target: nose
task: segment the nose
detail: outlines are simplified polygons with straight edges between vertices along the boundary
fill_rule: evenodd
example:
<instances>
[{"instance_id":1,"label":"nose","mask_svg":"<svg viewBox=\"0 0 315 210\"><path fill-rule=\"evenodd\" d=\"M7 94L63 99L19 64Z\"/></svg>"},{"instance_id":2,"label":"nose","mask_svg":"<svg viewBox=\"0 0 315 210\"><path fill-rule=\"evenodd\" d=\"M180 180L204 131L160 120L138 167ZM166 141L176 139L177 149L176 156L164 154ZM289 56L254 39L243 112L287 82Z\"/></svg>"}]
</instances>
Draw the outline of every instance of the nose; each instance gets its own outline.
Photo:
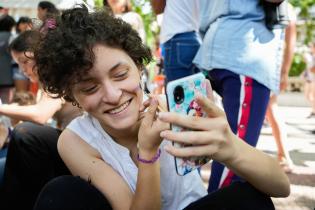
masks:
<instances>
[{"instance_id":1,"label":"nose","mask_svg":"<svg viewBox=\"0 0 315 210\"><path fill-rule=\"evenodd\" d=\"M116 85L118 84L113 84L112 82L108 82L104 84L102 88L103 90L102 101L109 104L115 105L119 104L121 96L122 96L122 91L119 86Z\"/></svg>"}]
</instances>

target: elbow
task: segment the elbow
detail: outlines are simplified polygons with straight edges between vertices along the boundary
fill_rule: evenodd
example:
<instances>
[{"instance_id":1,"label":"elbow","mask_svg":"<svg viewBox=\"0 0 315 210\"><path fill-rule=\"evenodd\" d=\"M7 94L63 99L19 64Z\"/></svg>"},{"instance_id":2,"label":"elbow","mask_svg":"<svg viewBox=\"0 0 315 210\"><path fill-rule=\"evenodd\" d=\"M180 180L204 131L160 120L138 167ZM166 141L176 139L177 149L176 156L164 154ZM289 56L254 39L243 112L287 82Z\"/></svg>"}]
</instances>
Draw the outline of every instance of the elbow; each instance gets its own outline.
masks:
<instances>
[{"instance_id":1,"label":"elbow","mask_svg":"<svg viewBox=\"0 0 315 210\"><path fill-rule=\"evenodd\" d=\"M278 192L271 196L274 197L280 197L285 198L283 197L288 197L290 194L291 189L290 188L290 184L289 180L287 176L285 176L279 183Z\"/></svg>"},{"instance_id":2,"label":"elbow","mask_svg":"<svg viewBox=\"0 0 315 210\"><path fill-rule=\"evenodd\" d=\"M34 116L32 119L32 121L36 123L40 124L44 125L43 124L47 123L48 119L45 118L45 117L38 115L39 116Z\"/></svg>"}]
</instances>

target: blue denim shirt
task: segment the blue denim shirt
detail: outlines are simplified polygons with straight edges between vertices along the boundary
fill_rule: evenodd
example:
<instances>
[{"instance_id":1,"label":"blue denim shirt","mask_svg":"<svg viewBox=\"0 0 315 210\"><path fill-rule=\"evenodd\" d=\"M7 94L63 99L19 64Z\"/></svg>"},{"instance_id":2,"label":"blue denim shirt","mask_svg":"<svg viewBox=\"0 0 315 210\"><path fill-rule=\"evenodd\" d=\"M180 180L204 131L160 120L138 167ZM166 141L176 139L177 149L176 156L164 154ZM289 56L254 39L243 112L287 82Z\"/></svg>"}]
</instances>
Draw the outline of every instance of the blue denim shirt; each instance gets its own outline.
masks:
<instances>
[{"instance_id":1,"label":"blue denim shirt","mask_svg":"<svg viewBox=\"0 0 315 210\"><path fill-rule=\"evenodd\" d=\"M277 93L279 91L280 75L280 69L282 61L282 57L284 33L282 28L271 31L266 28L264 21L264 11L258 0L200 0L201 16L200 30L203 37L203 42L193 62L201 69L207 70L218 69L224 69L229 70L237 74L243 75L251 77L268 88Z\"/></svg>"}]
</instances>

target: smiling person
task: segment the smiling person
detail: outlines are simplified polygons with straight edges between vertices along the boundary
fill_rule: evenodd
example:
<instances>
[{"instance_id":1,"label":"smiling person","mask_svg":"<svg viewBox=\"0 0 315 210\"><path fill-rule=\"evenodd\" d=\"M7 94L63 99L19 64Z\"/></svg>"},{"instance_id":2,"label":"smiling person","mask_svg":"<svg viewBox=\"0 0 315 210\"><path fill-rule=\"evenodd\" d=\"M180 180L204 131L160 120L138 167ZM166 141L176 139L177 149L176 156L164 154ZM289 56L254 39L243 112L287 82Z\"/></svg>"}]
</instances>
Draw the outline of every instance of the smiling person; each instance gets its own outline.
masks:
<instances>
[{"instance_id":1,"label":"smiling person","mask_svg":"<svg viewBox=\"0 0 315 210\"><path fill-rule=\"evenodd\" d=\"M198 96L196 100L208 114L210 118L185 117L172 113L165 112L157 114L158 105L162 105L155 96L143 103L143 93L139 85L141 72L145 64L152 60L149 49L143 45L136 31L128 24L102 11L91 13L84 6L67 10L56 20L56 28L48 32L34 53L39 77L45 90L81 107L87 113L73 120L62 133L58 141L58 150L63 160L74 176L61 176L49 182L40 193L34 209L122 209L163 209L167 210L186 209L250 209L249 204L257 209L274 209L270 196L286 196L290 193L288 179L274 159L239 140L232 132L228 125L225 115L207 98ZM197 170L183 176L177 176L173 155L184 156L207 155L225 164L250 182L234 184L218 192L208 195ZM175 134L169 130L169 123L175 123L197 130L186 133ZM183 151L173 148L170 142L162 138L193 143L195 147L186 147Z\"/></svg>"},{"instance_id":2,"label":"smiling person","mask_svg":"<svg viewBox=\"0 0 315 210\"><path fill-rule=\"evenodd\" d=\"M12 132L8 132L7 138L10 139L4 172L3 184L0 186L1 208L6 209L32 209L36 198L40 190L46 182L55 177L60 175L69 174L68 170L59 156L57 149L57 141L61 132L71 120L81 114L81 110L60 99L53 98L46 93L40 90L41 94L39 94L35 104L29 105L7 104L0 105L0 115L5 115L19 121L25 121L15 127ZM33 82L38 82L38 76L33 57L34 46L38 43L42 35L37 31L26 31L21 34L10 44L9 48L13 58L18 64L23 73ZM55 118L57 124L57 128L45 125L50 118Z\"/></svg>"}]
</instances>

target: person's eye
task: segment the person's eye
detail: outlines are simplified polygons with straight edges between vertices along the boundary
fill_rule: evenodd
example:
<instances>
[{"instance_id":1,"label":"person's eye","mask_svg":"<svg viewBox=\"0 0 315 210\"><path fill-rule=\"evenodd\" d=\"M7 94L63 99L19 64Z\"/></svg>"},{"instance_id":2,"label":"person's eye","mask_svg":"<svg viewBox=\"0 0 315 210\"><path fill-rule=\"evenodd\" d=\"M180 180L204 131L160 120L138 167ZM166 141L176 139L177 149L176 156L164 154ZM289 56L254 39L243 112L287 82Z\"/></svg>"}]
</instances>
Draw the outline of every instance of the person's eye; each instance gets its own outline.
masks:
<instances>
[{"instance_id":1,"label":"person's eye","mask_svg":"<svg viewBox=\"0 0 315 210\"><path fill-rule=\"evenodd\" d=\"M97 85L95 85L85 88L81 89L81 93L82 92L86 94L89 94L94 93L97 89Z\"/></svg>"},{"instance_id":2,"label":"person's eye","mask_svg":"<svg viewBox=\"0 0 315 210\"><path fill-rule=\"evenodd\" d=\"M122 79L126 78L128 73L128 70L123 71L119 72L113 76L115 77L115 78L119 80Z\"/></svg>"}]
</instances>

